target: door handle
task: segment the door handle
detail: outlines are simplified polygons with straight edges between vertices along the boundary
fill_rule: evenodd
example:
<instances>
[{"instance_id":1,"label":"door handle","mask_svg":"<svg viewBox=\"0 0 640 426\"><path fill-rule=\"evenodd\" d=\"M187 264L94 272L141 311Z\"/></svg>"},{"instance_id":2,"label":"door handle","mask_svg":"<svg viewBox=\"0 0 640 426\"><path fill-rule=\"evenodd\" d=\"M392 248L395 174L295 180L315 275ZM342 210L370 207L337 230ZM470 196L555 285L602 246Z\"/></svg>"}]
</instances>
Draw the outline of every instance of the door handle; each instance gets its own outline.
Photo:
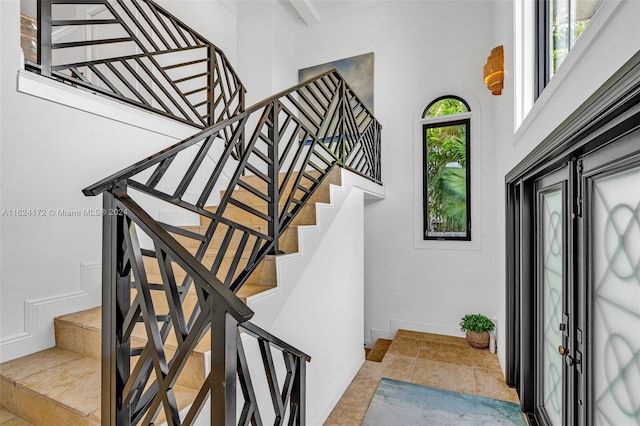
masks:
<instances>
[{"instance_id":1,"label":"door handle","mask_svg":"<svg viewBox=\"0 0 640 426\"><path fill-rule=\"evenodd\" d=\"M580 357L576 358L569 354L569 349L560 344L559 349L559 354L565 357L565 361L568 366L571 366L581 364L581 360Z\"/></svg>"},{"instance_id":2,"label":"door handle","mask_svg":"<svg viewBox=\"0 0 640 426\"><path fill-rule=\"evenodd\" d=\"M565 358L565 361L568 366L570 366L577 365L581 363L581 360L578 359L573 357L573 356L567 354Z\"/></svg>"}]
</instances>

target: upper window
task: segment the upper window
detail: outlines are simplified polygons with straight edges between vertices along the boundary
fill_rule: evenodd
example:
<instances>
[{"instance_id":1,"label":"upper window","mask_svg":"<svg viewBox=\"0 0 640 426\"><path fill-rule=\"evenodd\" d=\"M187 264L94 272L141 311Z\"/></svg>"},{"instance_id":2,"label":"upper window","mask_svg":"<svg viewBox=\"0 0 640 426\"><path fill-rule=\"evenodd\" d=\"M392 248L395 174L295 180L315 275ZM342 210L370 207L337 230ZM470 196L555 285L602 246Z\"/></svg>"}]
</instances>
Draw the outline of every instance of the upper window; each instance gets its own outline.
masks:
<instances>
[{"instance_id":1,"label":"upper window","mask_svg":"<svg viewBox=\"0 0 640 426\"><path fill-rule=\"evenodd\" d=\"M590 21L598 5L601 0L538 0L536 4L537 28L537 63L536 94L538 97L574 45Z\"/></svg>"},{"instance_id":2,"label":"upper window","mask_svg":"<svg viewBox=\"0 0 640 426\"><path fill-rule=\"evenodd\" d=\"M470 203L470 129L471 111L468 104L463 99L453 96L439 98L430 103L424 111L422 116L423 138L423 208L424 212L423 235L424 240L471 240Z\"/></svg>"}]
</instances>

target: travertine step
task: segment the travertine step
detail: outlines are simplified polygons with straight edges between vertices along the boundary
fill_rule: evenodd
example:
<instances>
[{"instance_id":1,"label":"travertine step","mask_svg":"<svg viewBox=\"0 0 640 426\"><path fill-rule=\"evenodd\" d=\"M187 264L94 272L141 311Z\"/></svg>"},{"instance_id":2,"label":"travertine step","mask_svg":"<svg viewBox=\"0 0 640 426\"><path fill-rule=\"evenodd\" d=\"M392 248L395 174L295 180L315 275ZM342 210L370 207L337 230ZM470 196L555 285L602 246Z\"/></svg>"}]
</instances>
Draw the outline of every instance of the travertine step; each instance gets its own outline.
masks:
<instances>
[{"instance_id":1,"label":"travertine step","mask_svg":"<svg viewBox=\"0 0 640 426\"><path fill-rule=\"evenodd\" d=\"M101 425L100 404L100 361L71 351L56 347L1 364L0 365L0 401L7 410L36 426L64 425L69 426L97 426ZM183 408L192 402L197 394L196 390L177 385L174 389L179 407ZM159 421L163 421L165 415L161 413Z\"/></svg>"},{"instance_id":2,"label":"travertine step","mask_svg":"<svg viewBox=\"0 0 640 426\"><path fill-rule=\"evenodd\" d=\"M57 347L97 360L101 360L101 307L91 309L58 317L54 322ZM205 377L204 353L210 350L210 340L203 339L191 356L178 380L177 384L194 389L199 389ZM147 341L143 323L137 323L131 338L133 347L142 347ZM177 346L175 335L172 331L165 345L166 352L168 357L173 355ZM190 306L184 310L190 313L197 300L194 294L186 304ZM154 302L161 300L161 293L157 292L158 296L154 298ZM157 309L156 314L165 314L164 310Z\"/></svg>"}]
</instances>

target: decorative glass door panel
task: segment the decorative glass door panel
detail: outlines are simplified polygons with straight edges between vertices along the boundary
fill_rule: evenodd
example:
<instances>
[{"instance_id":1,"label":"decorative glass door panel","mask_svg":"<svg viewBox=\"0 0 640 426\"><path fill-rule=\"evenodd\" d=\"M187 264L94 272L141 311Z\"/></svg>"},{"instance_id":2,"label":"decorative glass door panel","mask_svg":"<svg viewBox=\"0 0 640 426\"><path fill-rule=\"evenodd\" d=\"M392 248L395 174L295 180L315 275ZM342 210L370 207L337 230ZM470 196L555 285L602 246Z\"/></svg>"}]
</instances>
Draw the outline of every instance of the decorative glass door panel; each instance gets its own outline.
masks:
<instances>
[{"instance_id":1,"label":"decorative glass door panel","mask_svg":"<svg viewBox=\"0 0 640 426\"><path fill-rule=\"evenodd\" d=\"M593 301L592 310L593 320L592 324L593 424L598 425L640 425L640 165L593 179L591 186L591 231L592 237L591 256L593 260L592 271Z\"/></svg>"},{"instance_id":2,"label":"decorative glass door panel","mask_svg":"<svg viewBox=\"0 0 640 426\"><path fill-rule=\"evenodd\" d=\"M564 262L563 192L561 188L541 194L542 260L540 269L542 284L542 324L543 328L542 359L542 403L548 420L551 425L562 425L563 389L563 359L558 350L563 343L560 327L563 312Z\"/></svg>"}]
</instances>

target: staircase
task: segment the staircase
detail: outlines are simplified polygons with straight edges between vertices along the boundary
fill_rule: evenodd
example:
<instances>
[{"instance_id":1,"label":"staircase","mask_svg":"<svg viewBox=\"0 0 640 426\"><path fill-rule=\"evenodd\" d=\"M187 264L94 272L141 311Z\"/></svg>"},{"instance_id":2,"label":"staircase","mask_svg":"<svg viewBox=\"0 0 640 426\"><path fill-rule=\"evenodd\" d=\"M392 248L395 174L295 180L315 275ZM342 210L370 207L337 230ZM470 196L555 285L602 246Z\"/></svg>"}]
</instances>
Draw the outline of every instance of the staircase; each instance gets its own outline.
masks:
<instances>
[{"instance_id":1,"label":"staircase","mask_svg":"<svg viewBox=\"0 0 640 426\"><path fill-rule=\"evenodd\" d=\"M85 188L83 194L103 197L103 284L102 307L59 317L54 321L57 347L0 365L0 394L3 407L34 424L191 425L201 421L200 413L208 413L207 424L263 424L263 420L277 424L304 425L306 417L306 366L311 357L249 321L255 312L244 303L252 296L275 287L277 257L297 250L297 227L315 223L315 202L328 202L329 183L339 183L341 168L380 185L381 126L337 71L331 70L245 109L243 86L221 51L152 1L41 0L38 64L28 64L28 70L144 108L203 129L194 135ZM53 63L53 51L130 42L135 52L121 57L103 57L69 63ZM99 26L118 25L124 37L52 43L51 29L62 26ZM51 20L53 6L74 4L81 9L98 4L104 8L95 20ZM197 225L164 221L157 218L158 209L168 209L185 217L196 218Z\"/></svg>"},{"instance_id":2,"label":"staircase","mask_svg":"<svg viewBox=\"0 0 640 426\"><path fill-rule=\"evenodd\" d=\"M100 383L102 318L101 306L91 309L58 317L54 322L56 347L15 360L0 364L0 406L12 414L36 426L63 425L101 425L101 387ZM206 335L191 354L187 363L174 388L178 407L184 410L194 400L208 373L207 361L211 343L210 335ZM329 184L340 185L340 175L337 168L318 189L310 201L280 238L281 255L295 253L298 249L298 226L316 225L315 203L330 203ZM245 302L250 297L277 286L275 264L276 256L266 256L236 295ZM149 280L159 280L160 271L156 263L148 262L147 271ZM141 347L146 341L146 333L140 328L132 332L132 339ZM222 241L213 242L203 259L214 259ZM193 252L198 248L190 239L180 236L176 239ZM235 198L249 200L245 190L236 190ZM174 339L169 339L165 347L174 352L177 347ZM202 225L195 227L186 226L185 229L194 232L203 232ZM156 424L161 424L167 420L161 411ZM191 290L188 296L195 299L195 291ZM154 304L158 307L162 302L161 298ZM240 216L245 212L238 210L236 214ZM214 211L215 206L206 209ZM233 217L239 221L241 217Z\"/></svg>"}]
</instances>

